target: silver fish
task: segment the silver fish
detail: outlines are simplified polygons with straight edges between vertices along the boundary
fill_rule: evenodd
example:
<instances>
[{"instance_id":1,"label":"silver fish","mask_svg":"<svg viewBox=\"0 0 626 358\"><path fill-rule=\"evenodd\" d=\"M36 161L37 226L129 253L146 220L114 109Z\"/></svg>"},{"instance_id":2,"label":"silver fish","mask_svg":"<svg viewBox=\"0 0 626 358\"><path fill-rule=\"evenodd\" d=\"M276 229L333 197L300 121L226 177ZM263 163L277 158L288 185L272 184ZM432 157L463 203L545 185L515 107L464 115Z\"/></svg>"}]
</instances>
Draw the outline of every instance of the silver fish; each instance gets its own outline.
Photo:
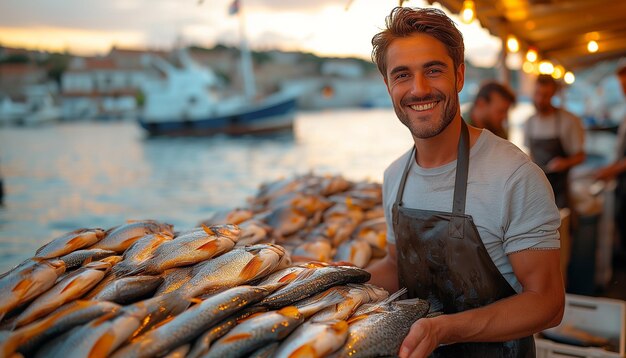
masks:
<instances>
[{"instance_id":1,"label":"silver fish","mask_svg":"<svg viewBox=\"0 0 626 358\"><path fill-rule=\"evenodd\" d=\"M212 343L226 334L241 321L254 314L267 311L266 308L259 306L250 306L234 314L212 327L199 337L195 341L192 348L186 358L197 358L202 356L208 352Z\"/></svg>"},{"instance_id":2,"label":"silver fish","mask_svg":"<svg viewBox=\"0 0 626 358\"><path fill-rule=\"evenodd\" d=\"M305 266L297 265L295 266L290 266L283 269L278 270L267 276L261 280L258 285L263 285L280 282L287 283L291 282L299 276L305 274L303 273L312 269Z\"/></svg>"},{"instance_id":3,"label":"silver fish","mask_svg":"<svg viewBox=\"0 0 626 358\"><path fill-rule=\"evenodd\" d=\"M296 247L292 252L292 259L300 261L312 261L310 260L325 262L331 262L333 255L333 247L330 239L318 238L313 240L304 242Z\"/></svg>"},{"instance_id":4,"label":"silver fish","mask_svg":"<svg viewBox=\"0 0 626 358\"><path fill-rule=\"evenodd\" d=\"M288 205L283 205L272 210L261 218L262 221L272 227L273 229L272 233L274 237L281 238L292 234L302 229L306 226L308 218L304 212Z\"/></svg>"},{"instance_id":5,"label":"silver fish","mask_svg":"<svg viewBox=\"0 0 626 358\"><path fill-rule=\"evenodd\" d=\"M224 254L199 265L194 268L194 276L177 290L183 297L194 297L247 283L265 276L278 269L288 266L290 262L289 256L283 248L277 245L265 244L260 244L242 248L234 249Z\"/></svg>"},{"instance_id":6,"label":"silver fish","mask_svg":"<svg viewBox=\"0 0 626 358\"><path fill-rule=\"evenodd\" d=\"M335 306L344 300L345 290L345 286L334 286L324 291L299 301L294 305L304 317L306 319L307 319L324 309L330 306Z\"/></svg>"},{"instance_id":7,"label":"silver fish","mask_svg":"<svg viewBox=\"0 0 626 358\"><path fill-rule=\"evenodd\" d=\"M73 330L60 344L52 348L47 356L57 358L106 357L118 347L122 345L133 332L140 327L148 312L148 308L144 305L139 309L137 308L131 312L127 310L121 312L121 314L107 314L93 320L85 325Z\"/></svg>"},{"instance_id":8,"label":"silver fish","mask_svg":"<svg viewBox=\"0 0 626 358\"><path fill-rule=\"evenodd\" d=\"M34 257L43 258L54 258L63 256L79 249L94 245L105 236L105 231L99 228L89 229L85 228L81 228L65 234L52 240L38 249Z\"/></svg>"},{"instance_id":9,"label":"silver fish","mask_svg":"<svg viewBox=\"0 0 626 358\"><path fill-rule=\"evenodd\" d=\"M372 250L370 244L366 241L355 239L349 239L340 244L333 259L336 262L343 262L341 261L349 262L358 267L363 268L367 266L372 256Z\"/></svg>"},{"instance_id":10,"label":"silver fish","mask_svg":"<svg viewBox=\"0 0 626 358\"><path fill-rule=\"evenodd\" d=\"M241 236L236 245L240 247L243 246L252 245L265 242L269 242L272 229L270 226L256 219L251 219L243 222L238 225L241 230Z\"/></svg>"},{"instance_id":11,"label":"silver fish","mask_svg":"<svg viewBox=\"0 0 626 358\"><path fill-rule=\"evenodd\" d=\"M185 344L173 350L172 350L167 354L163 357L166 358L185 358L191 348L191 344Z\"/></svg>"},{"instance_id":12,"label":"silver fish","mask_svg":"<svg viewBox=\"0 0 626 358\"><path fill-rule=\"evenodd\" d=\"M239 310L260 300L271 292L275 287L270 289L262 287L248 286L238 286L214 295L199 303L177 316L170 321L149 332L135 340L115 353L113 357L150 357L177 347L194 339L207 329Z\"/></svg>"},{"instance_id":13,"label":"silver fish","mask_svg":"<svg viewBox=\"0 0 626 358\"><path fill-rule=\"evenodd\" d=\"M20 305L27 303L34 299L46 291L55 284L56 279L65 271L65 263L60 260L31 259L19 266L0 279L0 322L4 315Z\"/></svg>"},{"instance_id":14,"label":"silver fish","mask_svg":"<svg viewBox=\"0 0 626 358\"><path fill-rule=\"evenodd\" d=\"M305 275L300 275L286 286L262 300L259 304L272 308L282 307L288 305L317 293L321 292L333 286L337 286L349 283L362 283L369 280L370 274L365 270L352 266L336 266L319 263L310 263L305 266L313 268Z\"/></svg>"},{"instance_id":15,"label":"silver fish","mask_svg":"<svg viewBox=\"0 0 626 358\"><path fill-rule=\"evenodd\" d=\"M101 280L110 269L110 264L99 261L87 264L58 283L53 287L35 299L17 318L15 323L18 327L31 322L53 311L66 303L82 296L92 288Z\"/></svg>"},{"instance_id":16,"label":"silver fish","mask_svg":"<svg viewBox=\"0 0 626 358\"><path fill-rule=\"evenodd\" d=\"M111 250L120 253L124 252L127 249L136 241L146 235L160 233L170 236L173 236L172 225L152 220L143 220L141 221L134 221L108 230L105 237L94 245L89 247L90 249L97 248Z\"/></svg>"},{"instance_id":17,"label":"silver fish","mask_svg":"<svg viewBox=\"0 0 626 358\"><path fill-rule=\"evenodd\" d=\"M272 311L256 315L249 318L240 323L221 338L216 341L204 358L211 358L226 357L233 358L244 357L258 349L273 342L282 340L301 324L304 322L304 316L295 306L288 306L276 311Z\"/></svg>"},{"instance_id":18,"label":"silver fish","mask_svg":"<svg viewBox=\"0 0 626 358\"><path fill-rule=\"evenodd\" d=\"M97 261L105 258L111 256L115 255L115 252L110 250L94 249L87 249L83 250L77 250L60 257L58 258L66 264L66 270L87 264L88 263L93 261Z\"/></svg>"},{"instance_id":19,"label":"silver fish","mask_svg":"<svg viewBox=\"0 0 626 358\"><path fill-rule=\"evenodd\" d=\"M387 304L377 305L367 313L351 317L349 321L349 332L345 344L332 356L339 358L393 356L397 355L401 344L415 321L425 316L429 310L429 302L417 298L392 302Z\"/></svg>"},{"instance_id":20,"label":"silver fish","mask_svg":"<svg viewBox=\"0 0 626 358\"><path fill-rule=\"evenodd\" d=\"M343 346L348 336L348 323L342 319L338 321L320 322L306 322L300 326L283 341L271 357L277 358L312 357L325 357Z\"/></svg>"},{"instance_id":21,"label":"silver fish","mask_svg":"<svg viewBox=\"0 0 626 358\"><path fill-rule=\"evenodd\" d=\"M4 341L0 345L0 356L7 357L18 351L27 356L31 356L42 343L74 327L88 322L107 313L115 313L121 311L121 306L114 303L90 301L76 300L60 308L42 319L20 328L16 330Z\"/></svg>"},{"instance_id":22,"label":"silver fish","mask_svg":"<svg viewBox=\"0 0 626 358\"><path fill-rule=\"evenodd\" d=\"M193 231L178 237L174 240L164 243L154 251L146 261L140 265L136 271L151 274L158 274L168 269L195 264L215 257L231 250L237 241L241 233L240 229L233 225L218 225L220 226L205 227L200 231Z\"/></svg>"},{"instance_id":23,"label":"silver fish","mask_svg":"<svg viewBox=\"0 0 626 358\"><path fill-rule=\"evenodd\" d=\"M113 269L113 272L125 274L130 273L138 269L143 264L150 259L159 246L173 239L173 237L165 234L155 233L157 234L149 234L144 236L133 243L124 253L123 260L116 265Z\"/></svg>"},{"instance_id":24,"label":"silver fish","mask_svg":"<svg viewBox=\"0 0 626 358\"><path fill-rule=\"evenodd\" d=\"M131 303L154 292L163 281L163 278L159 276L131 276L119 278L110 283L94 296L90 299L97 301L108 301L123 304Z\"/></svg>"},{"instance_id":25,"label":"silver fish","mask_svg":"<svg viewBox=\"0 0 626 358\"><path fill-rule=\"evenodd\" d=\"M354 238L364 240L371 245L380 249L385 250L386 248L386 227L387 229L386 220L383 216L378 218L372 219L362 222L357 228L353 236Z\"/></svg>"},{"instance_id":26,"label":"silver fish","mask_svg":"<svg viewBox=\"0 0 626 358\"><path fill-rule=\"evenodd\" d=\"M345 286L337 286L340 293L344 296L343 300L334 306L328 307L312 316L310 319L311 322L319 322L343 320L347 320L361 305L374 302L379 302L385 299L389 296L387 291L381 288L368 284L348 284Z\"/></svg>"},{"instance_id":27,"label":"silver fish","mask_svg":"<svg viewBox=\"0 0 626 358\"><path fill-rule=\"evenodd\" d=\"M262 347L256 350L250 354L247 358L269 358L273 357L280 344L280 342L274 342L264 347Z\"/></svg>"},{"instance_id":28,"label":"silver fish","mask_svg":"<svg viewBox=\"0 0 626 358\"><path fill-rule=\"evenodd\" d=\"M192 277L193 266L186 267L180 267L167 270L160 275L164 280L162 284L158 288L154 295L154 296L158 296L175 291L179 288Z\"/></svg>"}]
</instances>

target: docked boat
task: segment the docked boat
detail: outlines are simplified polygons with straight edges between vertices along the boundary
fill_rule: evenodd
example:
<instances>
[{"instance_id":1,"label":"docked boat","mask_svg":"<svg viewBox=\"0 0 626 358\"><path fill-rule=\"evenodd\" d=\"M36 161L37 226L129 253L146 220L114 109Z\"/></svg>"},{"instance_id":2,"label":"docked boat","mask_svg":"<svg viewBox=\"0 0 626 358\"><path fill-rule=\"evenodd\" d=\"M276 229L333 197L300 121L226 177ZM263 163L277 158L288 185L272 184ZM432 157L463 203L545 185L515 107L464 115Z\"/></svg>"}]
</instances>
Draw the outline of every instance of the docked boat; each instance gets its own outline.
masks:
<instances>
[{"instance_id":1,"label":"docked boat","mask_svg":"<svg viewBox=\"0 0 626 358\"><path fill-rule=\"evenodd\" d=\"M146 82L143 91L145 98L143 113L139 117L139 124L152 135L189 136L199 136L223 133L231 135L252 134L291 130L293 126L297 102L297 91L285 89L266 96L257 95L251 55L248 47L243 24L244 18L239 13L240 31L240 61L243 87L241 91L233 93L225 89L218 77L211 69L194 61L186 50L179 50L177 54L179 65L175 66L161 58L154 56L149 57L151 64L162 73L158 80Z\"/></svg>"},{"instance_id":2,"label":"docked boat","mask_svg":"<svg viewBox=\"0 0 626 358\"><path fill-rule=\"evenodd\" d=\"M139 124L151 135L186 136L211 135L221 133L233 135L261 133L292 129L296 107L296 94L284 91L260 98L239 94L225 94L218 78L211 69L197 64L183 51L179 51L180 66L175 66L158 57L150 57L151 65L163 74L159 78L145 83L142 89L145 96L145 101L142 113L139 117Z\"/></svg>"}]
</instances>

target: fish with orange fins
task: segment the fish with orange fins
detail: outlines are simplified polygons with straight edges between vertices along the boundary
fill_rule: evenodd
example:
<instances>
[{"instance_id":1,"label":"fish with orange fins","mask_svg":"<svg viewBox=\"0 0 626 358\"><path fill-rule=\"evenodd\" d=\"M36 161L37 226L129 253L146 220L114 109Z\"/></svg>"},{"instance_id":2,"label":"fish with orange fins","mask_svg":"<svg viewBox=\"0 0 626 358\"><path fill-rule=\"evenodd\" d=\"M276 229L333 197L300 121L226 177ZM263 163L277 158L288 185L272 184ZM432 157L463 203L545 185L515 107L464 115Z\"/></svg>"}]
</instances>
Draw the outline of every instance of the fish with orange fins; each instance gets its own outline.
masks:
<instances>
[{"instance_id":1,"label":"fish with orange fins","mask_svg":"<svg viewBox=\"0 0 626 358\"><path fill-rule=\"evenodd\" d=\"M300 326L282 342L272 356L276 358L304 358L325 357L342 347L348 336L348 323L342 319L337 321L321 322L306 322Z\"/></svg>"},{"instance_id":2,"label":"fish with orange fins","mask_svg":"<svg viewBox=\"0 0 626 358\"><path fill-rule=\"evenodd\" d=\"M105 236L105 230L98 228L89 229L87 228L81 228L65 234L52 240L38 249L34 257L43 258L54 258L63 256L77 250L94 245Z\"/></svg>"},{"instance_id":3,"label":"fish with orange fins","mask_svg":"<svg viewBox=\"0 0 626 358\"><path fill-rule=\"evenodd\" d=\"M139 221L132 221L114 228L107 230L105 237L90 247L91 249L96 248L114 251L118 253L122 253L132 245L133 243L146 235L159 233L173 237L173 225L153 220L141 220Z\"/></svg>"},{"instance_id":4,"label":"fish with orange fins","mask_svg":"<svg viewBox=\"0 0 626 358\"><path fill-rule=\"evenodd\" d=\"M198 303L167 322L139 337L138 337L115 353L112 357L152 357L190 342L211 327L232 314L260 300L282 284L275 284L270 286L260 287L244 285L235 287L216 294L203 301L198 300Z\"/></svg>"},{"instance_id":5,"label":"fish with orange fins","mask_svg":"<svg viewBox=\"0 0 626 358\"><path fill-rule=\"evenodd\" d=\"M35 258L26 261L0 278L0 321L10 311L19 306L27 303L36 298L54 285L58 277L64 273L66 268L65 263L60 260L48 260Z\"/></svg>"},{"instance_id":6,"label":"fish with orange fins","mask_svg":"<svg viewBox=\"0 0 626 358\"><path fill-rule=\"evenodd\" d=\"M304 322L304 316L296 306L288 306L280 309L281 310L267 312L252 316L241 322L224 336L215 342L203 358L210 358L227 357L232 358L245 357L259 348L274 342L283 340L287 336L301 324Z\"/></svg>"},{"instance_id":7,"label":"fish with orange fins","mask_svg":"<svg viewBox=\"0 0 626 358\"><path fill-rule=\"evenodd\" d=\"M111 267L108 263L97 261L88 264L67 276L47 291L36 298L17 318L15 322L16 326L18 327L31 322L38 318L42 317L60 307L66 303L81 297L102 280Z\"/></svg>"},{"instance_id":8,"label":"fish with orange fins","mask_svg":"<svg viewBox=\"0 0 626 358\"><path fill-rule=\"evenodd\" d=\"M258 244L241 248L236 248L215 258L199 264L194 269L194 276L176 291L184 297L195 297L240 285L262 278L277 270L289 266L291 262L289 254L281 246L270 244Z\"/></svg>"},{"instance_id":9,"label":"fish with orange fins","mask_svg":"<svg viewBox=\"0 0 626 358\"><path fill-rule=\"evenodd\" d=\"M231 250L235 245L241 234L241 230L237 226L228 224L227 225L207 226L203 226L202 230L194 230L177 237L173 240L162 243L159 247L154 250L144 262L138 265L134 273L158 274L172 268L191 265L213 258Z\"/></svg>"}]
</instances>

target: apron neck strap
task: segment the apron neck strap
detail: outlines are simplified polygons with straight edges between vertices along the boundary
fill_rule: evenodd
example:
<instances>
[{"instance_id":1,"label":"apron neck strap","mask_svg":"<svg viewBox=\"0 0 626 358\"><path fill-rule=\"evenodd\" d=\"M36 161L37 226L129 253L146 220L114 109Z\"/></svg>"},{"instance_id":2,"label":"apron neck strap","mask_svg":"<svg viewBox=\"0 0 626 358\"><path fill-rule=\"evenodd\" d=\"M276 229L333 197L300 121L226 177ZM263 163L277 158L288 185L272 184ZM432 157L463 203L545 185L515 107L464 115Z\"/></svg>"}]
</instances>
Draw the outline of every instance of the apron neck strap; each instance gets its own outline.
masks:
<instances>
[{"instance_id":1,"label":"apron neck strap","mask_svg":"<svg viewBox=\"0 0 626 358\"><path fill-rule=\"evenodd\" d=\"M469 135L467 126L464 120L461 120L461 133L458 145L457 164L455 178L455 186L453 204L453 213L456 215L464 215L465 211L467 184L469 161Z\"/></svg>"},{"instance_id":2,"label":"apron neck strap","mask_svg":"<svg viewBox=\"0 0 626 358\"><path fill-rule=\"evenodd\" d=\"M461 134L458 144L457 165L455 177L455 186L453 204L453 214L464 215L465 209L467 183L469 160L469 137L467 125L466 125L464 120L461 120ZM400 206L402 206L402 198L407 178L411 164L415 159L416 148L413 145L411 153L406 163L400 182L396 197L395 203Z\"/></svg>"}]
</instances>

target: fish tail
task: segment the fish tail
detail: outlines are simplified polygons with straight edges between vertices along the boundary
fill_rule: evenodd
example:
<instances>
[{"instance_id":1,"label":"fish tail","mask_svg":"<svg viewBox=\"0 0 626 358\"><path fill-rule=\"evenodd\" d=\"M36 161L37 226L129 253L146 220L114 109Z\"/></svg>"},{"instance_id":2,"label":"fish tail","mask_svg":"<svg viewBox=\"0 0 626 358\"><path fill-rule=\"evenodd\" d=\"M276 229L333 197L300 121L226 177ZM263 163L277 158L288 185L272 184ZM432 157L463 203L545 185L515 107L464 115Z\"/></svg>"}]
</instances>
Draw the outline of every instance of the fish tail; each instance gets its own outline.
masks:
<instances>
[{"instance_id":1,"label":"fish tail","mask_svg":"<svg viewBox=\"0 0 626 358\"><path fill-rule=\"evenodd\" d=\"M443 310L443 303L436 297L431 293L426 300L427 301L428 301L430 305L428 313L430 314L438 312Z\"/></svg>"},{"instance_id":2,"label":"fish tail","mask_svg":"<svg viewBox=\"0 0 626 358\"><path fill-rule=\"evenodd\" d=\"M394 301L395 301L408 292L408 290L405 286L394 293L390 295L385 299L373 305L367 309L362 314L362 315L375 311L381 307L382 307L389 304Z\"/></svg>"}]
</instances>

